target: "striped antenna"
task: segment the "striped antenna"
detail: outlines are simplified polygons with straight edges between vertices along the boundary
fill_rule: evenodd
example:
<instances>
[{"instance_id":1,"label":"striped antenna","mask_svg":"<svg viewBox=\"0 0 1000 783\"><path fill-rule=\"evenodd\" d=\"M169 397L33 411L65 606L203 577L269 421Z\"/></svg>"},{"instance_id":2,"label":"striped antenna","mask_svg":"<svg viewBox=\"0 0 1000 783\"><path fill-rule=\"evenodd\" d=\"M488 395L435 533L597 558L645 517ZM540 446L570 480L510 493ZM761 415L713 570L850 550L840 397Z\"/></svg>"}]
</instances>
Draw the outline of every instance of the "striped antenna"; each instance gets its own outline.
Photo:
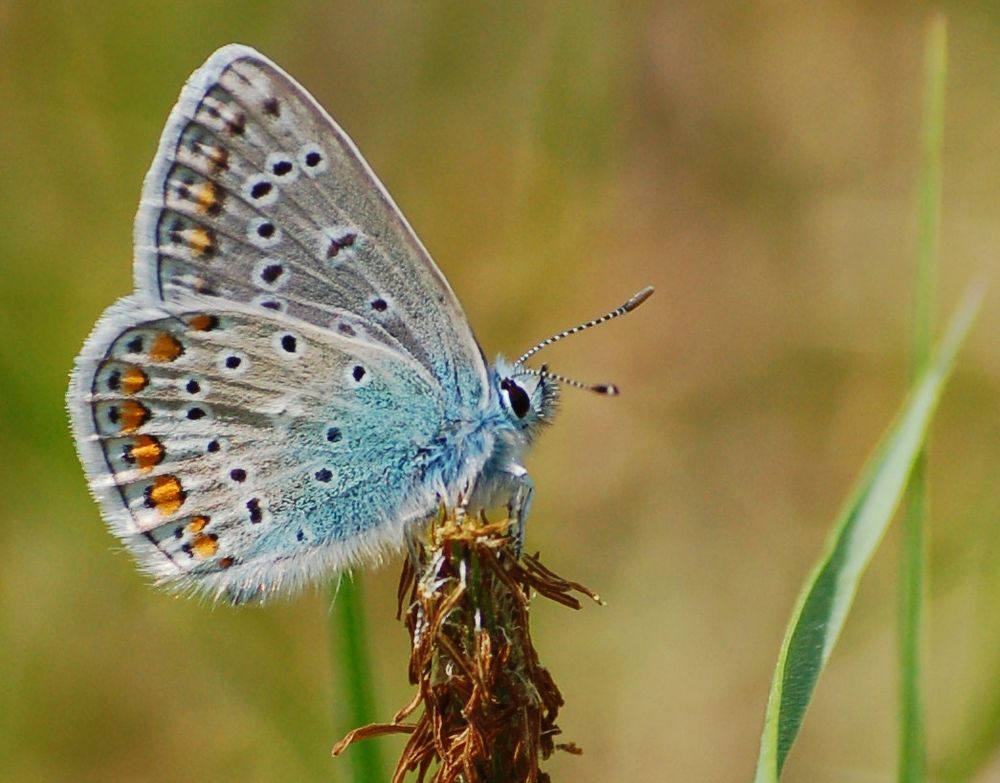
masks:
<instances>
[{"instance_id":1,"label":"striped antenna","mask_svg":"<svg viewBox=\"0 0 1000 783\"><path fill-rule=\"evenodd\" d=\"M604 395L611 396L617 396L620 392L618 387L613 384L588 384L548 371L547 367L543 365L542 370L528 369L522 369L516 375L530 375L551 378L572 387L593 392Z\"/></svg>"},{"instance_id":2,"label":"striped antenna","mask_svg":"<svg viewBox=\"0 0 1000 783\"><path fill-rule=\"evenodd\" d=\"M621 306L600 317L561 332L542 341L527 351L514 362L515 367L521 366L525 361L543 349L567 337L614 319L634 310L651 296L654 291L653 287L648 286L635 294ZM593 390L605 394L617 395L617 388L613 386L589 385L579 383L545 371L523 370L528 374L543 374L561 381L569 385Z\"/></svg>"}]
</instances>

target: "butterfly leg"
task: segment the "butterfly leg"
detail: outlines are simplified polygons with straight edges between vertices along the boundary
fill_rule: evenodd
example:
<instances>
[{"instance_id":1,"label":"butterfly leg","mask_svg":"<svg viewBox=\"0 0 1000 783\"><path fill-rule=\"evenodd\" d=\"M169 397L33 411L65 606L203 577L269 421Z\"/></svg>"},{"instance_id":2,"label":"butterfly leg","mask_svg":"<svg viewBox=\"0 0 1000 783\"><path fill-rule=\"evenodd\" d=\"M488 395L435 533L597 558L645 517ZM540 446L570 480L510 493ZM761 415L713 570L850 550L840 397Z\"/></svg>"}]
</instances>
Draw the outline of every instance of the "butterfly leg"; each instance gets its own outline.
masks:
<instances>
[{"instance_id":1,"label":"butterfly leg","mask_svg":"<svg viewBox=\"0 0 1000 783\"><path fill-rule=\"evenodd\" d=\"M507 504L509 517L513 525L513 533L516 554L520 556L523 544L526 522L534 490L534 483L523 467L517 465L518 472L510 474L510 481L513 487L513 491Z\"/></svg>"}]
</instances>

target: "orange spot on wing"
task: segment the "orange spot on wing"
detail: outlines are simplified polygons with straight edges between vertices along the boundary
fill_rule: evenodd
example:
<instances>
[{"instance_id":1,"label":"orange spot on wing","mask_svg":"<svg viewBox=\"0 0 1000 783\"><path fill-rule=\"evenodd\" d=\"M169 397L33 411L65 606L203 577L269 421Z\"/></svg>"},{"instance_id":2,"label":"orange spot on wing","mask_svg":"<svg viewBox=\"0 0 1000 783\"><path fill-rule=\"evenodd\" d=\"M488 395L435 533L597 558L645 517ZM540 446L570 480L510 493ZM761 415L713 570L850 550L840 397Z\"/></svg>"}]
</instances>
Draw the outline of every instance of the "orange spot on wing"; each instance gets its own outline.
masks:
<instances>
[{"instance_id":1,"label":"orange spot on wing","mask_svg":"<svg viewBox=\"0 0 1000 783\"><path fill-rule=\"evenodd\" d=\"M216 187L213 182L205 181L198 189L195 194L195 199L197 206L197 212L204 214L214 214L221 205Z\"/></svg>"},{"instance_id":2,"label":"orange spot on wing","mask_svg":"<svg viewBox=\"0 0 1000 783\"><path fill-rule=\"evenodd\" d=\"M218 563L219 567L223 569L228 569L233 565L235 561L233 557L229 556L218 559Z\"/></svg>"},{"instance_id":3,"label":"orange spot on wing","mask_svg":"<svg viewBox=\"0 0 1000 783\"><path fill-rule=\"evenodd\" d=\"M153 482L146 490L146 497L147 505L156 508L163 516L168 516L176 512L184 502L185 495L180 482L175 476L169 475L155 477Z\"/></svg>"},{"instance_id":4,"label":"orange spot on wing","mask_svg":"<svg viewBox=\"0 0 1000 783\"><path fill-rule=\"evenodd\" d=\"M200 533L208 523L209 517L200 515L192 518L186 527L187 532L192 535Z\"/></svg>"},{"instance_id":5,"label":"orange spot on wing","mask_svg":"<svg viewBox=\"0 0 1000 783\"><path fill-rule=\"evenodd\" d=\"M134 394L142 390L148 383L148 378L142 370L135 366L127 366L123 372L121 378L121 388L124 393L129 394Z\"/></svg>"},{"instance_id":6,"label":"orange spot on wing","mask_svg":"<svg viewBox=\"0 0 1000 783\"><path fill-rule=\"evenodd\" d=\"M159 441L154 437L147 435L141 435L136 438L130 451L130 455L141 470L147 471L162 461L165 451Z\"/></svg>"},{"instance_id":7,"label":"orange spot on wing","mask_svg":"<svg viewBox=\"0 0 1000 783\"><path fill-rule=\"evenodd\" d=\"M203 227L198 227L191 229L188 233L188 239L189 245L196 256L202 256L214 250L214 238L211 231Z\"/></svg>"},{"instance_id":8,"label":"orange spot on wing","mask_svg":"<svg viewBox=\"0 0 1000 783\"><path fill-rule=\"evenodd\" d=\"M192 551L195 556L202 559L210 557L218 551L218 545L216 536L210 534L206 535L199 535L191 544Z\"/></svg>"},{"instance_id":9,"label":"orange spot on wing","mask_svg":"<svg viewBox=\"0 0 1000 783\"><path fill-rule=\"evenodd\" d=\"M179 341L167 332L161 332L155 338L149 352L150 360L157 362L169 362L173 361L180 356L183 351L183 347Z\"/></svg>"},{"instance_id":10,"label":"orange spot on wing","mask_svg":"<svg viewBox=\"0 0 1000 783\"><path fill-rule=\"evenodd\" d=\"M191 329L197 331L210 331L214 329L218 326L218 317L207 314L197 314L188 319L188 324Z\"/></svg>"},{"instance_id":11,"label":"orange spot on wing","mask_svg":"<svg viewBox=\"0 0 1000 783\"><path fill-rule=\"evenodd\" d=\"M149 410L139 403L131 400L127 400L120 404L119 412L121 427L123 433L133 433L149 419L150 414Z\"/></svg>"}]
</instances>

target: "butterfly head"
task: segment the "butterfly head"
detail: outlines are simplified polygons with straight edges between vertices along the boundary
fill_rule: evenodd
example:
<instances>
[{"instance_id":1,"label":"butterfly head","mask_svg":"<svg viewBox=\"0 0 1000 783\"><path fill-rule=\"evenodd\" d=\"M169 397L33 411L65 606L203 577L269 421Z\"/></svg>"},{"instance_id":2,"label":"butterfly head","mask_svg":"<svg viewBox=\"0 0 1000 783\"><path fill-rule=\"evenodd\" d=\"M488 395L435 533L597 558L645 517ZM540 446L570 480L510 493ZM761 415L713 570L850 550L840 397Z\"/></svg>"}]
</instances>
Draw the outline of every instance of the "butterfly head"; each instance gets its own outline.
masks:
<instances>
[{"instance_id":1,"label":"butterfly head","mask_svg":"<svg viewBox=\"0 0 1000 783\"><path fill-rule=\"evenodd\" d=\"M544 365L539 369L528 368L524 364L526 360L548 346L565 338L606 322L632 311L649 298L654 291L650 286L636 294L618 308L600 317L561 332L542 341L524 353L513 363L499 357L494 368L496 387L502 410L516 429L525 433L529 441L540 425L551 422L556 407L560 383L570 386L613 397L619 393L617 386L610 384L586 384L552 372Z\"/></svg>"},{"instance_id":2,"label":"butterfly head","mask_svg":"<svg viewBox=\"0 0 1000 783\"><path fill-rule=\"evenodd\" d=\"M530 440L540 427L551 422L557 406L559 388L557 379L547 374L545 366L541 371L527 369L521 366L512 364L502 357L498 357L495 367L495 381L501 409L515 429L524 433Z\"/></svg>"}]
</instances>

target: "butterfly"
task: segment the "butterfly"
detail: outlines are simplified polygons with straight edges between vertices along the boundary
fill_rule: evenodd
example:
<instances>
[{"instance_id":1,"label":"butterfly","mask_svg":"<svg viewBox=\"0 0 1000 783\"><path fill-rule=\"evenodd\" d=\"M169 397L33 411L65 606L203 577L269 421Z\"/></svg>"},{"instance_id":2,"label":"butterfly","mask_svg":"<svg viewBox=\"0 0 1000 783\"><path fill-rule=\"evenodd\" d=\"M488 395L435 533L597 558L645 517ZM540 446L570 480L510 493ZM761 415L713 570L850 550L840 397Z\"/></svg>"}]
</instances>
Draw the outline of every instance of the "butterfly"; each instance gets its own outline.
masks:
<instances>
[{"instance_id":1,"label":"butterfly","mask_svg":"<svg viewBox=\"0 0 1000 783\"><path fill-rule=\"evenodd\" d=\"M486 508L505 502L517 530L523 530L534 486L521 461L529 444L554 413L560 382L586 386L523 362L551 342L629 311L653 293L648 287L613 312L544 341L513 363L501 357L490 367L450 286L353 143L308 92L275 64L249 47L233 44L219 49L190 77L169 117L144 184L134 229L134 291L105 310L77 357L66 397L76 446L93 494L107 523L145 571L165 586L240 603L288 592L403 543L407 531L441 507ZM595 391L615 393L612 386L592 386Z\"/></svg>"}]
</instances>

